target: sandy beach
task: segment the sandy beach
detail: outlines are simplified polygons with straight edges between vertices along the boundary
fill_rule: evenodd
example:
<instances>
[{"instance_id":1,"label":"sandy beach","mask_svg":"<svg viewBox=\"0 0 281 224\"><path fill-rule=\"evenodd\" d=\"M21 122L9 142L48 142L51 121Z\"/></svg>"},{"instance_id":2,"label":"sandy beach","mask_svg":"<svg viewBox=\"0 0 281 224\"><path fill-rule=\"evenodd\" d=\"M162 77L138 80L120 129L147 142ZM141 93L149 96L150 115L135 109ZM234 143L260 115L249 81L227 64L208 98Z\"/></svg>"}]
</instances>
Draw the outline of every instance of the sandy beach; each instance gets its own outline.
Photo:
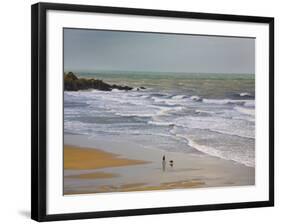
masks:
<instances>
[{"instance_id":1,"label":"sandy beach","mask_svg":"<svg viewBox=\"0 0 281 224\"><path fill-rule=\"evenodd\" d=\"M116 154L106 152L101 150L95 149L84 148L66 145L64 148L64 169L73 169L78 170L93 169L97 169L109 167L126 166L130 165L134 165L146 163L145 161L135 160L131 160L124 158L120 158L120 156Z\"/></svg>"},{"instance_id":2,"label":"sandy beach","mask_svg":"<svg viewBox=\"0 0 281 224\"><path fill-rule=\"evenodd\" d=\"M253 185L255 169L238 163L200 154L196 154L173 152L165 152L165 158L174 160L174 165L172 168L167 162L165 171L163 170L162 161L163 151L159 150L148 151L144 149L138 148L138 150L129 150L137 145L131 144L122 144L127 146L123 148L117 147L114 149L115 153L112 152L111 147L107 149L102 149L90 148L89 146L94 141L85 137L79 136L66 136L66 140L69 144L64 146L64 195L81 194L115 192L142 191L208 187ZM72 143L76 142L76 146Z\"/></svg>"},{"instance_id":3,"label":"sandy beach","mask_svg":"<svg viewBox=\"0 0 281 224\"><path fill-rule=\"evenodd\" d=\"M79 170L83 171L88 170L94 170L104 168L125 167L129 170L131 166L150 163L149 161L135 160L123 158L120 158L120 155L115 154L107 152L97 149L93 149L79 147L75 146L65 145L64 148L64 170ZM123 184L118 186L110 185L103 185L98 187L91 190L84 190L81 187L81 191L69 192L65 192L66 194L79 193L81 194L86 193L93 193L104 192L117 191L121 192L130 191L158 190L169 189L198 187L196 186L204 185L204 182L195 180L181 180L183 181L165 182L161 183L158 185L149 185L149 183L135 183ZM95 171L88 173L83 173L71 175L67 175L66 179L90 180L97 179L102 179L117 178L123 175L117 170L112 170L116 173L107 172Z\"/></svg>"}]
</instances>

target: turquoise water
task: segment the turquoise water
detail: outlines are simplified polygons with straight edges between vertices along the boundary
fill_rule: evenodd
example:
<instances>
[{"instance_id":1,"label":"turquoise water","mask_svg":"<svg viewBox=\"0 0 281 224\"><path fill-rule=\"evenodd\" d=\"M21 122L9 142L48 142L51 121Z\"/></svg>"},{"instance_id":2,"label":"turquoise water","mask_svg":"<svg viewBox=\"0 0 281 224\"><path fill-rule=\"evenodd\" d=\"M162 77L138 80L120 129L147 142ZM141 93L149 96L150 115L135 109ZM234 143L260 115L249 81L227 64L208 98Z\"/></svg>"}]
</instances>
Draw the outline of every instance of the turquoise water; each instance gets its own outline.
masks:
<instances>
[{"instance_id":1,"label":"turquoise water","mask_svg":"<svg viewBox=\"0 0 281 224\"><path fill-rule=\"evenodd\" d=\"M188 74L178 73L136 73L132 73L125 72L123 73L79 73L79 77L84 77L101 79L112 84L117 83L128 85L134 87L138 87L142 86L150 88L158 89L159 91L163 90L173 92L181 92L191 94L200 95L204 97L209 97L222 98L226 97L235 98L236 94L245 92L249 93L253 98L255 95L255 82L253 74L202 74L192 73Z\"/></svg>"}]
</instances>

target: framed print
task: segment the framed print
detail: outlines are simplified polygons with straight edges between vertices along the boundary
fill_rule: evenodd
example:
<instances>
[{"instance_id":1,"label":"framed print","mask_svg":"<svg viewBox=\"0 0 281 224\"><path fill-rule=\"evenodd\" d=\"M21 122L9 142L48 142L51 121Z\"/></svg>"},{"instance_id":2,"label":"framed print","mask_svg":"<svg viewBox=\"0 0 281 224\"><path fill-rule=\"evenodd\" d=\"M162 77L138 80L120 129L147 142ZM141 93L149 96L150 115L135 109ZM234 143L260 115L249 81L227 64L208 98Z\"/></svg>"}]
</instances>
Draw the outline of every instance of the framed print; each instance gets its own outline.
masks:
<instances>
[{"instance_id":1,"label":"framed print","mask_svg":"<svg viewBox=\"0 0 281 224\"><path fill-rule=\"evenodd\" d=\"M46 3L39 3L32 6L32 220L46 221L183 212L243 208L274 206L274 22L274 18L173 11Z\"/></svg>"}]
</instances>

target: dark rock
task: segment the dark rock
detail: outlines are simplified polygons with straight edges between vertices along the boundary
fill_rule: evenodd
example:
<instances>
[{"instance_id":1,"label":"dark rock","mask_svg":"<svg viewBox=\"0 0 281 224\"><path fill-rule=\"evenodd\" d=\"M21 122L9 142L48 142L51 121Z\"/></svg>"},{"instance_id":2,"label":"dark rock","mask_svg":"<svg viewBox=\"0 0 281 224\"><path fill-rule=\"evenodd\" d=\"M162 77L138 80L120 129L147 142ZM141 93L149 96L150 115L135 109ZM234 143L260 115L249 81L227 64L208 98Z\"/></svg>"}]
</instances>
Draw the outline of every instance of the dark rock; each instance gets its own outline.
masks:
<instances>
[{"instance_id":1,"label":"dark rock","mask_svg":"<svg viewBox=\"0 0 281 224\"><path fill-rule=\"evenodd\" d=\"M133 88L128 86L124 86L114 85L116 84L111 85L102 81L103 80L91 79L79 78L76 76L71 72L64 74L64 90L67 91L74 91L90 89L95 89L103 91L111 91L112 89L125 90L132 90Z\"/></svg>"},{"instance_id":2,"label":"dark rock","mask_svg":"<svg viewBox=\"0 0 281 224\"><path fill-rule=\"evenodd\" d=\"M124 90L131 90L134 88L127 86L119 86L115 84L111 85L112 90L113 89Z\"/></svg>"}]
</instances>

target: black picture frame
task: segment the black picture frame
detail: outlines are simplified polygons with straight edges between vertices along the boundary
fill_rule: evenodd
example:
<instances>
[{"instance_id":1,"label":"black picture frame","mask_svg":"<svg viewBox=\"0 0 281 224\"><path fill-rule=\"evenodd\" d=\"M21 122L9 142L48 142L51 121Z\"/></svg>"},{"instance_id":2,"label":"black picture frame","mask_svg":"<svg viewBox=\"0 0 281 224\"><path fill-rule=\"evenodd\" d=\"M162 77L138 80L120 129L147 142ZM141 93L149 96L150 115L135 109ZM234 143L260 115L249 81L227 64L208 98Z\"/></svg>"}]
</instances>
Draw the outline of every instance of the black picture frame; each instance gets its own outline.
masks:
<instances>
[{"instance_id":1,"label":"black picture frame","mask_svg":"<svg viewBox=\"0 0 281 224\"><path fill-rule=\"evenodd\" d=\"M31 218L37 221L71 220L78 219L141 215L201 211L246 208L274 206L274 18L268 17L263 17L219 14L201 13L177 11L171 11L131 8L108 7L83 5L43 3L32 4L32 16L31 21L32 29L31 34L32 38L31 59L32 87L31 91L32 95L31 116L32 138L31 173L32 177L31 184ZM269 121L269 200L265 201L203 205L189 206L167 207L106 211L63 214L54 214L50 215L46 213L46 146L47 142L46 137L46 127L47 129L46 112L47 109L46 100L46 14L47 10L57 10L81 12L95 12L131 15L172 17L177 18L189 18L198 19L261 23L269 25Z\"/></svg>"}]
</instances>

